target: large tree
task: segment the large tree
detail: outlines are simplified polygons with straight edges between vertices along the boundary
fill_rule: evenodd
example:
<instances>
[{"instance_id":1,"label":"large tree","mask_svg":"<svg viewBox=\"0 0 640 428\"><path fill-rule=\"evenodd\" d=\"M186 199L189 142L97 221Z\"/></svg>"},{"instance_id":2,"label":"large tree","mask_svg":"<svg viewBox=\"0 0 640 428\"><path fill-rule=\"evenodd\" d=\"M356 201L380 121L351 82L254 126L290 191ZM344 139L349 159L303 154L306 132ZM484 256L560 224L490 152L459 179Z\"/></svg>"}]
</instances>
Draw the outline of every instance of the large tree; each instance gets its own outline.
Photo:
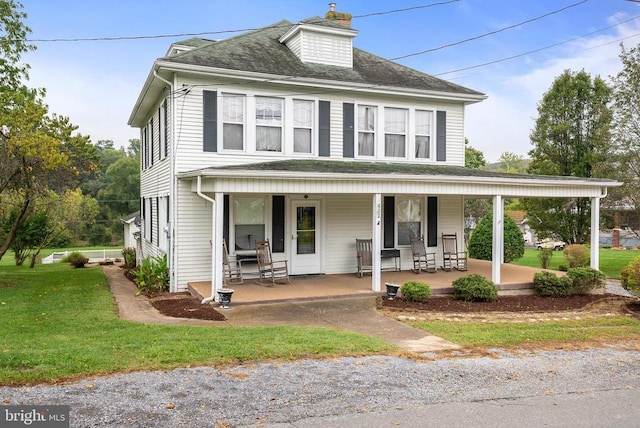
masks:
<instances>
[{"instance_id":1,"label":"large tree","mask_svg":"<svg viewBox=\"0 0 640 428\"><path fill-rule=\"evenodd\" d=\"M82 170L92 169L96 166L92 148L88 138L75 133L76 129L66 117L50 114L42 99L44 91L27 88L23 83L27 78L28 66L20 63L21 55L34 47L25 42L29 29L21 21L27 16L21 11L22 5L11 0L0 0L0 220L4 223L11 217L9 224L0 233L0 259L5 255L21 226L34 211L38 199L46 196L49 190L60 192L70 186Z\"/></svg>"},{"instance_id":2,"label":"large tree","mask_svg":"<svg viewBox=\"0 0 640 428\"><path fill-rule=\"evenodd\" d=\"M528 170L531 174L583 177L593 177L599 175L599 171L604 166L610 142L610 131L612 115L609 105L611 98L611 88L598 76L593 78L584 70L576 73L567 70L555 80L538 105L538 117L530 137L533 148L529 153L531 160ZM529 224L540 237L554 236L570 243L584 243L588 241L590 229L590 202L587 198L522 199L521 203L528 213Z\"/></svg>"},{"instance_id":3,"label":"large tree","mask_svg":"<svg viewBox=\"0 0 640 428\"><path fill-rule=\"evenodd\" d=\"M610 195L605 201L605 207L612 211L621 211L622 222L630 225L637 231L640 227L640 45L627 50L623 46L620 56L622 64L622 69L616 76L612 77L613 95L613 114L612 141L614 145L613 155L615 156L616 167L609 170L612 174L607 176L623 182L623 186L610 189Z\"/></svg>"}]
</instances>

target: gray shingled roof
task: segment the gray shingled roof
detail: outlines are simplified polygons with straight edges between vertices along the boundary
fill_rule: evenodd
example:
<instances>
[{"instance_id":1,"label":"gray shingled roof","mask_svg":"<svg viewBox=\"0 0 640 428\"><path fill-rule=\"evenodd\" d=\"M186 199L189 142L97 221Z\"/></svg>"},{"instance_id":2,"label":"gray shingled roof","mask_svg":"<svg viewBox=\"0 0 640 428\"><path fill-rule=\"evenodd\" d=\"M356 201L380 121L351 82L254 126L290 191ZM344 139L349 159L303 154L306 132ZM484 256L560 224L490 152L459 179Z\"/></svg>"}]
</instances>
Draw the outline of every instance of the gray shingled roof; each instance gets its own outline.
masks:
<instances>
[{"instance_id":1,"label":"gray shingled roof","mask_svg":"<svg viewBox=\"0 0 640 428\"><path fill-rule=\"evenodd\" d=\"M354 47L353 54L354 69L328 65L304 63L278 39L295 25L285 19L272 25L227 39L207 44L201 47L163 59L167 62L271 74L334 81L344 81L359 84L377 85L473 95L484 95L479 92L440 79L382 58ZM325 26L346 28L337 24L315 16L302 22Z\"/></svg>"},{"instance_id":2,"label":"gray shingled roof","mask_svg":"<svg viewBox=\"0 0 640 428\"><path fill-rule=\"evenodd\" d=\"M194 37L192 38L187 39L177 42L173 43L173 45L188 46L188 47L199 48L207 45L216 42L215 40Z\"/></svg>"},{"instance_id":3,"label":"gray shingled roof","mask_svg":"<svg viewBox=\"0 0 640 428\"><path fill-rule=\"evenodd\" d=\"M355 161L304 160L284 160L278 161L217 167L209 169L222 170L276 171L306 172L338 174L368 174L375 175L386 174L428 176L451 176L539 180L561 180L569 182L576 181L591 181L601 183L618 183L614 180L595 178L517 174L482 170L456 166L425 164L391 163Z\"/></svg>"}]
</instances>

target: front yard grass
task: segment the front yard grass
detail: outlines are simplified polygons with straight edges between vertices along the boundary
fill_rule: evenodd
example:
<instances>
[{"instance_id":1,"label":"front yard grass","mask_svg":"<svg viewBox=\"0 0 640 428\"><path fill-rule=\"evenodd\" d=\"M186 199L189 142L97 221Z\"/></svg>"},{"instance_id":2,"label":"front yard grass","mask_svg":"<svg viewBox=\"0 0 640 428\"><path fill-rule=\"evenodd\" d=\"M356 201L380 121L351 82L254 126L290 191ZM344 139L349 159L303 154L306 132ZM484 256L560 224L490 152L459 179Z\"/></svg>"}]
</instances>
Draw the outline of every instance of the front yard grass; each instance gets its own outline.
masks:
<instances>
[{"instance_id":1,"label":"front yard grass","mask_svg":"<svg viewBox=\"0 0 640 428\"><path fill-rule=\"evenodd\" d=\"M620 279L620 271L632 260L640 255L640 250L620 250L599 248L599 254L600 270L606 274L608 278ZM534 249L525 249L525 253L523 257L510 263L512 264L537 268L541 267L538 257L538 250ZM554 251L550 264L549 269L554 270L559 270L559 265L568 265L561 251Z\"/></svg>"},{"instance_id":2,"label":"front yard grass","mask_svg":"<svg viewBox=\"0 0 640 428\"><path fill-rule=\"evenodd\" d=\"M482 323L454 322L436 322L414 321L408 324L462 346L477 347L499 347L503 348L524 347L530 346L543 348L548 345L560 343L592 344L631 340L635 341L640 340L640 321L632 317L614 316L594 319L555 321Z\"/></svg>"},{"instance_id":3,"label":"front yard grass","mask_svg":"<svg viewBox=\"0 0 640 428\"><path fill-rule=\"evenodd\" d=\"M106 279L100 267L73 269L68 264L37 265L34 269L4 265L0 271L0 319L3 323L0 338L0 383L5 385L56 381L92 375L141 370L163 369L199 365L219 365L275 359L292 359L341 355L360 355L392 352L397 348L374 337L335 329L296 327L273 327L239 328L220 326L174 326L142 324L119 319Z\"/></svg>"}]
</instances>

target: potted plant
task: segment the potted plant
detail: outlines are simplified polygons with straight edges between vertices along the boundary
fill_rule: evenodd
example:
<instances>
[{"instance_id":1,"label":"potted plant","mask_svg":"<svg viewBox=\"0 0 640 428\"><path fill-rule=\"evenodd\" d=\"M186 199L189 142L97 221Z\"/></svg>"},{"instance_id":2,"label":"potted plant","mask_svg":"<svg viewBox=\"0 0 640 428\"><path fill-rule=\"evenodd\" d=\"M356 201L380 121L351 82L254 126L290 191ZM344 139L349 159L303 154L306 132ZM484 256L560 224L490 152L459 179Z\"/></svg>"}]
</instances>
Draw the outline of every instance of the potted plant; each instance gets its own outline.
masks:
<instances>
[{"instance_id":1,"label":"potted plant","mask_svg":"<svg viewBox=\"0 0 640 428\"><path fill-rule=\"evenodd\" d=\"M225 309L229 307L231 299L231 297L234 291L233 289L223 288L219 290L218 291L218 292L220 307Z\"/></svg>"},{"instance_id":2,"label":"potted plant","mask_svg":"<svg viewBox=\"0 0 640 428\"><path fill-rule=\"evenodd\" d=\"M386 289L386 293L389 300L393 300L396 296L400 287L400 285L391 283L385 283Z\"/></svg>"}]
</instances>

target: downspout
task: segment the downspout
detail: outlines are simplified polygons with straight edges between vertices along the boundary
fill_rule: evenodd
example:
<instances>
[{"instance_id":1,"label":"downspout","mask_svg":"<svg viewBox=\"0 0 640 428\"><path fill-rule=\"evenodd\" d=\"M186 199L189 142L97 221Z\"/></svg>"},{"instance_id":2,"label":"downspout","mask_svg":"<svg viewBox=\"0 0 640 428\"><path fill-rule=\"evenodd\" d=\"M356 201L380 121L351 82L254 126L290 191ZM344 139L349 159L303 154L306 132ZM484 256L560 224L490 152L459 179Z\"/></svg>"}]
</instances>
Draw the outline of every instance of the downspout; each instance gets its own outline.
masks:
<instances>
[{"instance_id":1,"label":"downspout","mask_svg":"<svg viewBox=\"0 0 640 428\"><path fill-rule=\"evenodd\" d=\"M201 301L201 304L205 304L215 300L215 291L216 271L215 262L216 258L215 256L217 249L216 241L215 224L216 207L215 200L202 193L201 188L201 181L202 176L198 174L197 181L197 195L204 199L212 204L212 236L211 240L212 244L212 251L211 255L212 259L211 264L211 295Z\"/></svg>"}]
</instances>

